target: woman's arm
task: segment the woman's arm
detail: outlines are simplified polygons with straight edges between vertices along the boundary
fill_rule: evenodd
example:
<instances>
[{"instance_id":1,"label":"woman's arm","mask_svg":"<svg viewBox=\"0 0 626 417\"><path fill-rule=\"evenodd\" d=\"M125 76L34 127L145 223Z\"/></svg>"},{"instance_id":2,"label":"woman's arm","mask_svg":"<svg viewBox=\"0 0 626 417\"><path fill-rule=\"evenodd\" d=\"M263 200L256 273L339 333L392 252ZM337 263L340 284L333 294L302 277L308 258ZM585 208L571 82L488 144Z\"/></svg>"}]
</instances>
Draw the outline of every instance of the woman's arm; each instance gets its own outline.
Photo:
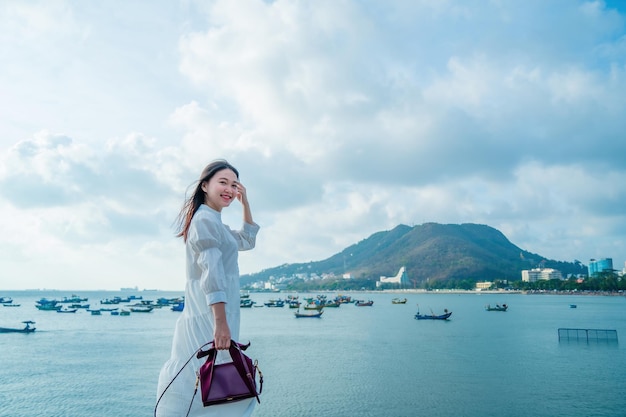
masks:
<instances>
[{"instance_id":1,"label":"woman's arm","mask_svg":"<svg viewBox=\"0 0 626 417\"><path fill-rule=\"evenodd\" d=\"M237 198L241 203L243 207L243 222L250 224L254 224L249 203L247 196L246 188L240 183L237 184L238 191Z\"/></svg>"},{"instance_id":2,"label":"woman's arm","mask_svg":"<svg viewBox=\"0 0 626 417\"><path fill-rule=\"evenodd\" d=\"M224 350L230 348L231 334L226 318L225 304L224 302L221 302L210 305L215 319L214 340L215 348L219 350Z\"/></svg>"}]
</instances>

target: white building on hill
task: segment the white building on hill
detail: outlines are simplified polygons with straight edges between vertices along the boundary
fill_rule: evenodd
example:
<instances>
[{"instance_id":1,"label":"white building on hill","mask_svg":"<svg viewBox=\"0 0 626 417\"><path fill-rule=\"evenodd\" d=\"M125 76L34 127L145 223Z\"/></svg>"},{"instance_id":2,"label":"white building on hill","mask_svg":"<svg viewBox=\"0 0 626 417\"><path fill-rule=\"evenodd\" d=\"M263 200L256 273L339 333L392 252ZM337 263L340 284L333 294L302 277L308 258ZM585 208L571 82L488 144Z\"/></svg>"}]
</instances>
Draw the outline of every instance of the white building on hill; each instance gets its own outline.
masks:
<instances>
[{"instance_id":1,"label":"white building on hill","mask_svg":"<svg viewBox=\"0 0 626 417\"><path fill-rule=\"evenodd\" d=\"M399 271L397 275L393 277L389 277L381 276L376 283L377 288L378 287L386 283L402 285L408 285L408 279L406 273L406 269L403 265Z\"/></svg>"}]
</instances>

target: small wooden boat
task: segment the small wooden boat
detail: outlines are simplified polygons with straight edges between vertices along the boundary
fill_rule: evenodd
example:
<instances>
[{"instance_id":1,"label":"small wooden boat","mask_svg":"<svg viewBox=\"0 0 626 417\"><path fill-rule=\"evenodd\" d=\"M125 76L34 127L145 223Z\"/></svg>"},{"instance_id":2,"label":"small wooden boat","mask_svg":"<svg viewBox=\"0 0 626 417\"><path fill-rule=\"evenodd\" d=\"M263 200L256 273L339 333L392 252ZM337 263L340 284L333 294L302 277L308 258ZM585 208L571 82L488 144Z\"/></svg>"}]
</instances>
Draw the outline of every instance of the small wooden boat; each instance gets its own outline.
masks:
<instances>
[{"instance_id":1,"label":"small wooden boat","mask_svg":"<svg viewBox=\"0 0 626 417\"><path fill-rule=\"evenodd\" d=\"M43 311L55 311L60 310L63 306L54 301L55 302L49 302L40 304L36 304L36 308Z\"/></svg>"},{"instance_id":2,"label":"small wooden boat","mask_svg":"<svg viewBox=\"0 0 626 417\"><path fill-rule=\"evenodd\" d=\"M121 298L119 297L115 297L112 299L106 299L100 300L100 304L105 305L119 304L121 302Z\"/></svg>"},{"instance_id":3,"label":"small wooden boat","mask_svg":"<svg viewBox=\"0 0 626 417\"><path fill-rule=\"evenodd\" d=\"M485 310L488 311L507 311L508 307L508 305L506 304L501 304L503 305L496 304L496 306L495 307L491 306L489 304L485 306Z\"/></svg>"},{"instance_id":4,"label":"small wooden boat","mask_svg":"<svg viewBox=\"0 0 626 417\"><path fill-rule=\"evenodd\" d=\"M570 308L577 308L577 305L575 304L570 304Z\"/></svg>"},{"instance_id":5,"label":"small wooden boat","mask_svg":"<svg viewBox=\"0 0 626 417\"><path fill-rule=\"evenodd\" d=\"M355 306L361 307L362 306L372 306L374 302L371 300L366 301L362 300L358 300L355 302Z\"/></svg>"},{"instance_id":6,"label":"small wooden boat","mask_svg":"<svg viewBox=\"0 0 626 417\"><path fill-rule=\"evenodd\" d=\"M8 328L0 327L0 333L31 333L35 331L36 329L35 327L31 327L31 323L32 324L36 323L33 321L25 321L21 322L24 323L26 327L22 328Z\"/></svg>"},{"instance_id":7,"label":"small wooden boat","mask_svg":"<svg viewBox=\"0 0 626 417\"><path fill-rule=\"evenodd\" d=\"M420 320L446 320L451 316L452 312L450 312L446 309L444 309L444 314L438 315L435 314L431 312L433 314L427 315L429 314L420 314L419 309L415 315L415 319Z\"/></svg>"},{"instance_id":8,"label":"small wooden boat","mask_svg":"<svg viewBox=\"0 0 626 417\"><path fill-rule=\"evenodd\" d=\"M131 310L129 311L136 313L149 313L155 308L151 307L133 307L129 309Z\"/></svg>"},{"instance_id":9,"label":"small wooden boat","mask_svg":"<svg viewBox=\"0 0 626 417\"><path fill-rule=\"evenodd\" d=\"M121 316L130 316L130 311L123 309L119 312L120 317Z\"/></svg>"},{"instance_id":10,"label":"small wooden boat","mask_svg":"<svg viewBox=\"0 0 626 417\"><path fill-rule=\"evenodd\" d=\"M11 304L7 303L2 304L3 306L4 307L20 307L21 305L22 304L9 303Z\"/></svg>"},{"instance_id":11,"label":"small wooden boat","mask_svg":"<svg viewBox=\"0 0 626 417\"><path fill-rule=\"evenodd\" d=\"M323 310L321 310L315 313L301 313L298 311L293 313L296 318L319 318L322 316L323 312Z\"/></svg>"},{"instance_id":12,"label":"small wooden boat","mask_svg":"<svg viewBox=\"0 0 626 417\"><path fill-rule=\"evenodd\" d=\"M91 313L90 314L95 316L96 315L101 315L101 310L97 309L99 310L87 310Z\"/></svg>"},{"instance_id":13,"label":"small wooden boat","mask_svg":"<svg viewBox=\"0 0 626 417\"><path fill-rule=\"evenodd\" d=\"M265 306L270 307L284 307L285 302L284 301L279 299L280 300L269 300L269 301L264 303Z\"/></svg>"},{"instance_id":14,"label":"small wooden boat","mask_svg":"<svg viewBox=\"0 0 626 417\"><path fill-rule=\"evenodd\" d=\"M351 298L351 296L337 295L334 300L337 302L339 302L341 304L348 303L352 303L353 301Z\"/></svg>"},{"instance_id":15,"label":"small wooden boat","mask_svg":"<svg viewBox=\"0 0 626 417\"><path fill-rule=\"evenodd\" d=\"M88 301L88 298L84 298L80 297L73 293L71 297L64 297L63 300L62 300L58 302L65 303L79 303Z\"/></svg>"},{"instance_id":16,"label":"small wooden boat","mask_svg":"<svg viewBox=\"0 0 626 417\"><path fill-rule=\"evenodd\" d=\"M57 313L76 313L77 309L62 309L64 308L57 310Z\"/></svg>"},{"instance_id":17,"label":"small wooden boat","mask_svg":"<svg viewBox=\"0 0 626 417\"><path fill-rule=\"evenodd\" d=\"M406 304L407 302L407 298L393 298L391 302L393 303L391 304Z\"/></svg>"},{"instance_id":18,"label":"small wooden boat","mask_svg":"<svg viewBox=\"0 0 626 417\"><path fill-rule=\"evenodd\" d=\"M327 301L326 303L321 306L325 307L336 308L340 307L341 303L334 301Z\"/></svg>"},{"instance_id":19,"label":"small wooden boat","mask_svg":"<svg viewBox=\"0 0 626 417\"><path fill-rule=\"evenodd\" d=\"M179 302L179 303L172 306L171 305L171 310L176 312L180 312L184 310L184 302Z\"/></svg>"}]
</instances>

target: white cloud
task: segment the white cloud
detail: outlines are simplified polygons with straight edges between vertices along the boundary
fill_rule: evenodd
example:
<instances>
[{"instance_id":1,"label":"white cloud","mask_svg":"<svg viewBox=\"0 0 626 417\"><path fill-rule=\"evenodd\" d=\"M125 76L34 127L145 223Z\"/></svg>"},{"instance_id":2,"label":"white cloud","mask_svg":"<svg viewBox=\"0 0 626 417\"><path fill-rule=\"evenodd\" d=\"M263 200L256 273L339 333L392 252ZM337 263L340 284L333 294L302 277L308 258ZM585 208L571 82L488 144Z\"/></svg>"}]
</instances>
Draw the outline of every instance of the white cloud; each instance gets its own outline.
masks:
<instances>
[{"instance_id":1,"label":"white cloud","mask_svg":"<svg viewBox=\"0 0 626 417\"><path fill-rule=\"evenodd\" d=\"M171 227L187 189L208 161L226 156L240 169L242 181L248 189L255 220L262 226L256 250L240 255L244 274L284 263L324 259L374 233L403 224L476 222L496 227L521 248L560 260L612 257L618 267L626 257L622 208L626 199L623 133L626 129L626 39L624 11L607 7L604 2L568 1L512 3L494 2L378 2L216 1L210 2L152 2L149 8L140 3L10 2L0 5L0 43L7 56L0 70L0 227L0 261L4 268L27 279L20 287L111 288L136 285L146 288L183 288L182 244ZM236 206L224 214L225 221L236 228L242 215Z\"/></svg>"}]
</instances>

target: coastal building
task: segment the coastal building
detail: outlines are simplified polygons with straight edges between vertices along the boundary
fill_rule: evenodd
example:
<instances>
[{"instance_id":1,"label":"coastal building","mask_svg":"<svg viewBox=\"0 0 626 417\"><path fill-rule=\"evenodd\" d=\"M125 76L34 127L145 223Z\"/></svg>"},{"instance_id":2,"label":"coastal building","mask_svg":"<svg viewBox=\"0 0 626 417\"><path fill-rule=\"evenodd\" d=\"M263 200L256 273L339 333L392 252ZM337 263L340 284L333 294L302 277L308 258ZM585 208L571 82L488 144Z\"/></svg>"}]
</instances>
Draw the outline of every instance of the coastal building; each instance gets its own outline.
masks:
<instances>
[{"instance_id":1,"label":"coastal building","mask_svg":"<svg viewBox=\"0 0 626 417\"><path fill-rule=\"evenodd\" d=\"M564 279L562 274L560 271L550 268L535 268L530 270L522 270L522 281L527 282L535 282L539 280L550 280L557 279L562 280Z\"/></svg>"},{"instance_id":2,"label":"coastal building","mask_svg":"<svg viewBox=\"0 0 626 417\"><path fill-rule=\"evenodd\" d=\"M393 277L380 276L379 281L376 282L376 286L379 287L383 284L390 283L390 284L407 285L409 284L407 275L406 274L406 269L403 265L399 271L397 275Z\"/></svg>"},{"instance_id":3,"label":"coastal building","mask_svg":"<svg viewBox=\"0 0 626 417\"><path fill-rule=\"evenodd\" d=\"M493 282L485 281L483 282L477 282L476 285L476 290L480 291L483 290L488 290L493 284Z\"/></svg>"},{"instance_id":4,"label":"coastal building","mask_svg":"<svg viewBox=\"0 0 626 417\"><path fill-rule=\"evenodd\" d=\"M603 272L613 272L613 265L612 258L604 258L598 260L594 259L590 259L588 267L588 272L590 277L595 276Z\"/></svg>"}]
</instances>

